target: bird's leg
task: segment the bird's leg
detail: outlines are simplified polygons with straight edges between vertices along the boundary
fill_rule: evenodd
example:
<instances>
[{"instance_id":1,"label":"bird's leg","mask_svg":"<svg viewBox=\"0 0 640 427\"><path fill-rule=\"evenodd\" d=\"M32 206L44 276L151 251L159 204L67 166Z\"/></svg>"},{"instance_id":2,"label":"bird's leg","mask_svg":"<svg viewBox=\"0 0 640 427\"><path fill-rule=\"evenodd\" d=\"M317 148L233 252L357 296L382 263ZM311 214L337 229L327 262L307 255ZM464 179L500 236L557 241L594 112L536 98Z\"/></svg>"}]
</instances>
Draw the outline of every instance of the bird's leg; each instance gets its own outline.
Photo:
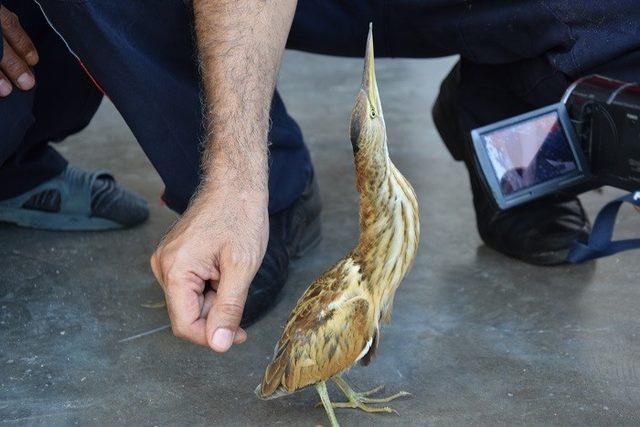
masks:
<instances>
[{"instance_id":1,"label":"bird's leg","mask_svg":"<svg viewBox=\"0 0 640 427\"><path fill-rule=\"evenodd\" d=\"M360 401L364 403L386 403L405 396L411 396L410 392L401 391L391 396L384 398L369 398L369 396L382 390L385 386L379 386L366 392L355 392L342 377L339 375L332 378L338 387L342 390L346 397L355 396Z\"/></svg>"},{"instance_id":2,"label":"bird's leg","mask_svg":"<svg viewBox=\"0 0 640 427\"><path fill-rule=\"evenodd\" d=\"M338 375L332 378L336 384L341 390L347 398L347 402L330 403L335 408L355 408L372 413L393 413L398 414L397 411L389 407L378 407L366 405L370 403L385 403L404 396L410 396L411 394L403 391L386 398L369 398L370 395L376 393L382 389L382 385L369 391L359 393L354 391L340 375Z\"/></svg>"},{"instance_id":3,"label":"bird's leg","mask_svg":"<svg viewBox=\"0 0 640 427\"><path fill-rule=\"evenodd\" d=\"M339 424L335 415L332 405L329 398L325 381L322 381L315 386L321 399L321 402L325 409L328 417L330 421L332 427L339 427Z\"/></svg>"}]
</instances>

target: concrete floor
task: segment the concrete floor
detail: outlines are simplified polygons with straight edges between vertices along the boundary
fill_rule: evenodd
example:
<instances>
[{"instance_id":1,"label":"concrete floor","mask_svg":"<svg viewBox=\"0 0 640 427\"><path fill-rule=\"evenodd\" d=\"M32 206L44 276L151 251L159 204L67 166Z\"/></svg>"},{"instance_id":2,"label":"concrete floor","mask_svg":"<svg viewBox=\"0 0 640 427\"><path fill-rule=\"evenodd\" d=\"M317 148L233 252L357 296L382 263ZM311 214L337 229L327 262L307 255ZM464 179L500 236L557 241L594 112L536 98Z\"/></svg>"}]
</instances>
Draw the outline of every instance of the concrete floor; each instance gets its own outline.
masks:
<instances>
[{"instance_id":1,"label":"concrete floor","mask_svg":"<svg viewBox=\"0 0 640 427\"><path fill-rule=\"evenodd\" d=\"M279 86L290 110L302 126L314 158L324 200L324 241L307 258L295 263L282 300L269 316L250 329L248 342L223 356L178 340L167 330L123 342L127 338L168 324L165 309L143 307L163 300L147 261L159 238L176 217L157 201L163 186L112 105L105 103L90 128L61 145L62 152L80 167L111 169L122 182L146 196L152 208L150 222L134 230L104 233L52 233L0 225L0 419L3 424L38 425L94 424L115 425L327 425L323 410L312 408L318 397L312 389L275 401L261 402L253 394L289 311L310 281L352 247L357 235L357 209L350 142L346 140L348 116L360 79L362 62L288 52ZM378 360L369 367L353 369L347 376L361 390L384 382L388 391L409 390L415 397L393 403L401 417L337 410L343 425L640 425L640 252L630 253L577 267L538 268L513 261L483 246L475 229L470 192L464 167L452 161L435 132L428 112L440 80L454 61L450 58L430 61L378 60L378 72L393 161L415 186L422 206L423 241L414 268L398 291L392 323L383 330ZM621 236L640 232L640 218L630 209L624 211L619 226ZM614 193L608 189L604 194L590 193L583 198L592 216Z\"/></svg>"}]
</instances>

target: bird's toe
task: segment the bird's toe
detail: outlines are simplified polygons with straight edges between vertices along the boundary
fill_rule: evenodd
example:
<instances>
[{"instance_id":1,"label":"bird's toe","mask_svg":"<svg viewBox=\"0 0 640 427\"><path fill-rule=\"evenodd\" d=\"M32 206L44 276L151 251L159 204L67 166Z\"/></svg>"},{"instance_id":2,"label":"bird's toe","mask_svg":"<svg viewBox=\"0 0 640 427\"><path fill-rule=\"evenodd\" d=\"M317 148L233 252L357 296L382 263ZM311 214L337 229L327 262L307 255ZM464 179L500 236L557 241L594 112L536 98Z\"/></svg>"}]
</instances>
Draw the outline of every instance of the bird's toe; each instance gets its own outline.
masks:
<instances>
[{"instance_id":1,"label":"bird's toe","mask_svg":"<svg viewBox=\"0 0 640 427\"><path fill-rule=\"evenodd\" d=\"M384 391L385 387L385 385L383 384L369 390L359 393L361 396L365 397L373 395L378 393Z\"/></svg>"}]
</instances>

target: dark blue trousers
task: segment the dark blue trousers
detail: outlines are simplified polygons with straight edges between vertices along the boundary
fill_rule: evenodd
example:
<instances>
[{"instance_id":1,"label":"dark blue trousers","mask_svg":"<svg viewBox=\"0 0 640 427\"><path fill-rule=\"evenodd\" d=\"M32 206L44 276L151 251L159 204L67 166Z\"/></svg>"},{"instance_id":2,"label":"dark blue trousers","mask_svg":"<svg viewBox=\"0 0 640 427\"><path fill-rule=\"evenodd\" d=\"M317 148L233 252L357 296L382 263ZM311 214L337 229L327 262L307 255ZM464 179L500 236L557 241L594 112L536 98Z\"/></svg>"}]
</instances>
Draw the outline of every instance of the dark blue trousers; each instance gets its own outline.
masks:
<instances>
[{"instance_id":1,"label":"dark blue trousers","mask_svg":"<svg viewBox=\"0 0 640 427\"><path fill-rule=\"evenodd\" d=\"M44 12L84 65L96 85L45 22L37 7L28 0L4 0L5 6L18 13L41 53L41 62L36 68L37 88L27 93L15 90L9 98L0 100L0 199L15 196L60 172L66 163L50 145L86 126L96 109L104 91L115 104L165 183L164 199L171 208L181 213L199 182L202 126L201 97L189 2L177 0L39 0ZM334 55L362 56L369 21L374 23L377 56L430 57L459 54L461 58L460 104L473 125L483 124L557 101L571 80L583 74L598 72L630 81L640 80L640 11L631 0L608 2L593 0L555 2L548 0L521 0L512 2L456 0L300 0L287 48ZM286 207L301 193L313 170L300 130L276 93L271 109L270 154L270 213Z\"/></svg>"}]
</instances>

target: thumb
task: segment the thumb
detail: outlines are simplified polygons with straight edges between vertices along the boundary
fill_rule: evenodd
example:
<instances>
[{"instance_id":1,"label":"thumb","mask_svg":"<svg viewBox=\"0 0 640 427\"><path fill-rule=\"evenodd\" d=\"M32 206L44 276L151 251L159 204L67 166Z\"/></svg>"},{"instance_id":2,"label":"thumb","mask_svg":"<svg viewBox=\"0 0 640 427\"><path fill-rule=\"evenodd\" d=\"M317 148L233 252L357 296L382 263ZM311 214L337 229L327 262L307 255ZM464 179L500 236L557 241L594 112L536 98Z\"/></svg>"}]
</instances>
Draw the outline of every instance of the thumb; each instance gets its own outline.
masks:
<instances>
[{"instance_id":1,"label":"thumb","mask_svg":"<svg viewBox=\"0 0 640 427\"><path fill-rule=\"evenodd\" d=\"M239 327L249 287L254 274L247 274L249 269L235 265L226 267L221 265L221 275L217 293L208 316L206 329L210 347L216 352L226 352L234 342L244 341L241 336L245 336L244 331Z\"/></svg>"}]
</instances>

